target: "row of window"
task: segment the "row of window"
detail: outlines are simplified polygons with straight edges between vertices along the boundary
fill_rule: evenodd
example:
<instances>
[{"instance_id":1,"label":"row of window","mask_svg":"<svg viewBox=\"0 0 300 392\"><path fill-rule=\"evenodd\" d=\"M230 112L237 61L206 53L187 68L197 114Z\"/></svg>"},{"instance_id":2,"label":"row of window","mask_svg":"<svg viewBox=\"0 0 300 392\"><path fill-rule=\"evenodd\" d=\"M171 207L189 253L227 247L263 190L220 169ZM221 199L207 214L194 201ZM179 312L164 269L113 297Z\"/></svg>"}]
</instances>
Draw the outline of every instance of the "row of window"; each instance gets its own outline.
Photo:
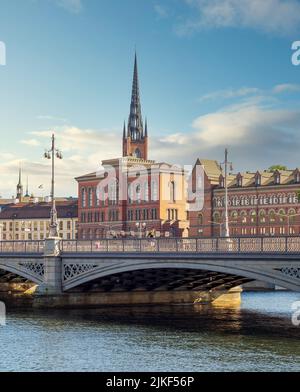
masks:
<instances>
[{"instance_id":1,"label":"row of window","mask_svg":"<svg viewBox=\"0 0 300 392\"><path fill-rule=\"evenodd\" d=\"M237 235L246 235L244 236L251 235L269 235L274 236L279 234L280 235L287 235L285 234L294 235L299 233L296 233L296 229L293 227L285 228L287 227L281 227L277 228L273 227L268 228L264 227L259 228L253 227L248 229L246 228L241 228L240 230L237 228L230 228L230 233L232 236Z\"/></svg>"},{"instance_id":2,"label":"row of window","mask_svg":"<svg viewBox=\"0 0 300 392\"><path fill-rule=\"evenodd\" d=\"M49 229L49 225L50 225L49 221L43 221L37 222L39 221L31 222L14 222L10 221L12 222L2 222L0 228L1 228L3 232L10 231L20 232L31 231L44 231ZM64 228L67 230L71 230L72 226L72 222L70 220L66 221L59 221L59 224L60 230L64 230Z\"/></svg>"},{"instance_id":3,"label":"row of window","mask_svg":"<svg viewBox=\"0 0 300 392\"><path fill-rule=\"evenodd\" d=\"M81 189L81 207L84 208L88 207L89 208L99 206L114 205L118 204L119 200L119 192L120 192L117 180L115 180L107 186L103 188L101 186L95 187L91 187L87 188L83 187ZM158 183L154 179L151 183L151 190L147 181L142 184L128 184L128 202L132 204L134 203L149 202L151 192L151 201L158 201ZM174 188L172 192L175 192Z\"/></svg>"},{"instance_id":4,"label":"row of window","mask_svg":"<svg viewBox=\"0 0 300 392\"><path fill-rule=\"evenodd\" d=\"M99 211L95 212L81 212L81 223L98 223L108 221L118 221L121 219L119 210L109 210L107 216L104 211L100 212ZM158 219L158 213L157 209L153 208L154 209L136 209L127 211L127 220L129 221L150 220L154 220Z\"/></svg>"},{"instance_id":5,"label":"row of window","mask_svg":"<svg viewBox=\"0 0 300 392\"><path fill-rule=\"evenodd\" d=\"M167 212L167 218L169 221L178 220L178 210L176 209L168 209Z\"/></svg>"},{"instance_id":6,"label":"row of window","mask_svg":"<svg viewBox=\"0 0 300 392\"><path fill-rule=\"evenodd\" d=\"M274 194L269 196L265 195L255 196L236 196L230 197L228 201L228 205L233 207L244 206L268 205L285 204L294 204L299 202L298 197L294 192L290 194ZM214 197L213 202L214 207L225 207L225 197Z\"/></svg>"},{"instance_id":7,"label":"row of window","mask_svg":"<svg viewBox=\"0 0 300 392\"><path fill-rule=\"evenodd\" d=\"M158 216L157 209L153 208L155 209L144 209L128 210L127 213L127 219L128 221L153 220L157 220L158 218Z\"/></svg>"},{"instance_id":8,"label":"row of window","mask_svg":"<svg viewBox=\"0 0 300 392\"><path fill-rule=\"evenodd\" d=\"M286 209L281 209L277 212L270 210L271 211L260 210L257 215L257 211L253 210L249 212L243 211L239 213L236 211L232 211L230 214L230 220L233 222L240 222L244 224L249 223L247 222L254 223L258 222L262 223L266 223L268 220L270 223L279 222L284 222L288 221L291 223L295 223L296 219L300 214L297 214L295 209L289 209L286 213ZM224 214L217 212L213 213L213 221L217 223L221 221ZM203 222L203 218L202 214L199 214L199 221Z\"/></svg>"}]
</instances>

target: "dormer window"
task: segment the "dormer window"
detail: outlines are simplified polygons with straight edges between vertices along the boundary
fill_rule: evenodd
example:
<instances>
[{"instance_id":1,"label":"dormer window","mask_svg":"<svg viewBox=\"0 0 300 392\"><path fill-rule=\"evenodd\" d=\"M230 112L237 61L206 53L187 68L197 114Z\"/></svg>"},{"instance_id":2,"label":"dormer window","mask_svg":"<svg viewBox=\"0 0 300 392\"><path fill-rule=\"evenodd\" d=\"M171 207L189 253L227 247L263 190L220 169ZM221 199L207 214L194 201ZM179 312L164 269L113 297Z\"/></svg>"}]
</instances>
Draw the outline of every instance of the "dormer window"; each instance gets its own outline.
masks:
<instances>
[{"instance_id":1,"label":"dormer window","mask_svg":"<svg viewBox=\"0 0 300 392\"><path fill-rule=\"evenodd\" d=\"M260 186L261 184L261 175L259 174L257 174L255 178L255 184L256 186Z\"/></svg>"},{"instance_id":2,"label":"dormer window","mask_svg":"<svg viewBox=\"0 0 300 392\"><path fill-rule=\"evenodd\" d=\"M219 180L219 186L222 188L226 187L225 186L225 180L223 176L224 175L220 175Z\"/></svg>"},{"instance_id":3,"label":"dormer window","mask_svg":"<svg viewBox=\"0 0 300 392\"><path fill-rule=\"evenodd\" d=\"M281 184L280 183L281 175L280 177L280 172L276 171L274 174L274 183L277 185Z\"/></svg>"},{"instance_id":4,"label":"dormer window","mask_svg":"<svg viewBox=\"0 0 300 392\"><path fill-rule=\"evenodd\" d=\"M238 187L242 187L243 183L242 185L243 181L243 177L239 174L237 176L237 185Z\"/></svg>"}]
</instances>

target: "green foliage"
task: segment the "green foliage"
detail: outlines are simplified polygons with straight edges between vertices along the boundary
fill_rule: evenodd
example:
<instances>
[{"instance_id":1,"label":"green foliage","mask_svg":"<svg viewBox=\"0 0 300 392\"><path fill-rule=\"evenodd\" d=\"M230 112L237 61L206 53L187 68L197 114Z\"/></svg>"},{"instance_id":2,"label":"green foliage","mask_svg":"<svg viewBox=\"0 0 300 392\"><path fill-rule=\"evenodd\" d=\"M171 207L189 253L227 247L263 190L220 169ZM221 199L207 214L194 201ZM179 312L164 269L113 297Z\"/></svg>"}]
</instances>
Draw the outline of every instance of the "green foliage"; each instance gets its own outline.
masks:
<instances>
[{"instance_id":1,"label":"green foliage","mask_svg":"<svg viewBox=\"0 0 300 392\"><path fill-rule=\"evenodd\" d=\"M274 165L268 168L270 169L267 169L271 172L275 172L277 170L287 170L287 167L283 165L281 165L277 164L279 165Z\"/></svg>"}]
</instances>

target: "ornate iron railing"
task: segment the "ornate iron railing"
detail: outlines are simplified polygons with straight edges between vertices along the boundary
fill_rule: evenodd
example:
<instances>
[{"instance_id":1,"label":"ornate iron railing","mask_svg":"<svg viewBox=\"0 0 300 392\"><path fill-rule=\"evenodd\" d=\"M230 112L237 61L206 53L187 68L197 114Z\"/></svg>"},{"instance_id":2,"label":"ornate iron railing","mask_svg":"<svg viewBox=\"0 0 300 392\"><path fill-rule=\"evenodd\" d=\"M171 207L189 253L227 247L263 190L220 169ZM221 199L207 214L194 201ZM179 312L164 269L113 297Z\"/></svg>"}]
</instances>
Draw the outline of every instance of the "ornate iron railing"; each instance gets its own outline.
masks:
<instances>
[{"instance_id":1,"label":"ornate iron railing","mask_svg":"<svg viewBox=\"0 0 300 392\"><path fill-rule=\"evenodd\" d=\"M0 254L3 253L32 253L34 254L39 253L43 253L44 251L44 246L45 242L43 241L0 241Z\"/></svg>"},{"instance_id":2,"label":"ornate iron railing","mask_svg":"<svg viewBox=\"0 0 300 392\"><path fill-rule=\"evenodd\" d=\"M179 253L267 253L300 253L300 236L295 237L245 237L215 238L179 238L139 239L110 239L88 240L77 241L73 240L69 241L64 240L60 243L62 252L89 253Z\"/></svg>"},{"instance_id":3,"label":"ornate iron railing","mask_svg":"<svg viewBox=\"0 0 300 392\"><path fill-rule=\"evenodd\" d=\"M163 238L123 239L76 240L61 240L60 245L61 251L67 253L204 253L241 253L245 254L252 253L300 253L300 236L281 237L236 237L224 238L220 237L216 238ZM0 241L0 254L16 253L39 254L44 252L45 241Z\"/></svg>"}]
</instances>

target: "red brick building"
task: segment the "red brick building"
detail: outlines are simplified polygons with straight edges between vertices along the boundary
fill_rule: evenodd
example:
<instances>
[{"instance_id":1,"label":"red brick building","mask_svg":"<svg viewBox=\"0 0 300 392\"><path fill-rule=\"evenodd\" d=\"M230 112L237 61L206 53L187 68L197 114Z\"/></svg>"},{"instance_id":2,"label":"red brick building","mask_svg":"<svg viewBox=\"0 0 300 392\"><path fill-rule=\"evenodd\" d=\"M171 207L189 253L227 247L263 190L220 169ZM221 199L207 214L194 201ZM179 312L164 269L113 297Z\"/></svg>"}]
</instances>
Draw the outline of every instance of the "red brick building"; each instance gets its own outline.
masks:
<instances>
[{"instance_id":1,"label":"red brick building","mask_svg":"<svg viewBox=\"0 0 300 392\"><path fill-rule=\"evenodd\" d=\"M182 236L188 234L188 223L186 215L185 174L182 169L165 163L158 163L148 159L148 132L147 121L144 127L142 116L140 100L137 59L135 58L132 94L129 118L127 128L124 123L123 136L123 157L104 161L99 171L75 178L78 183L79 215L78 236L82 239L94 239L113 236L144 236L149 235L162 236Z\"/></svg>"},{"instance_id":2,"label":"red brick building","mask_svg":"<svg viewBox=\"0 0 300 392\"><path fill-rule=\"evenodd\" d=\"M300 169L290 170L262 171L231 174L227 176L229 219L230 236L265 236L300 235ZM225 210L225 179L220 165L215 161L199 159L196 164L201 165L204 171L204 206L202 210L189 213L190 229L190 235L195 237L204 236L219 236L224 234ZM197 183L195 167L192 175L194 188Z\"/></svg>"}]
</instances>

